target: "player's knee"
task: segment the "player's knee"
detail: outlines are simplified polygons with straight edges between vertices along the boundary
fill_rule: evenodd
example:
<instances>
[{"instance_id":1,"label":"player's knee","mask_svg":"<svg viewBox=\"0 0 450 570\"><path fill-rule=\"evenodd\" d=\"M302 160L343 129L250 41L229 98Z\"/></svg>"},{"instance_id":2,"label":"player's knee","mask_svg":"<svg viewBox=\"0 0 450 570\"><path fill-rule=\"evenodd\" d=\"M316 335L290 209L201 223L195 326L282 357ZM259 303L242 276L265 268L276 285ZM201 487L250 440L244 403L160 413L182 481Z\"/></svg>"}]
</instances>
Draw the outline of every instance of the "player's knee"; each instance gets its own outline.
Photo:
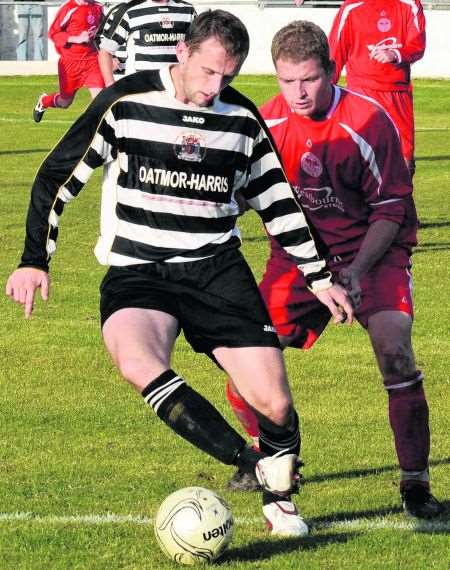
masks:
<instances>
[{"instance_id":1,"label":"player's knee","mask_svg":"<svg viewBox=\"0 0 450 570\"><path fill-rule=\"evenodd\" d=\"M288 422L292 405L291 399L284 395L276 397L272 397L263 402L259 400L257 407L257 411L262 415L269 419L270 421L279 426L283 426Z\"/></svg>"},{"instance_id":2,"label":"player's knee","mask_svg":"<svg viewBox=\"0 0 450 570\"><path fill-rule=\"evenodd\" d=\"M125 356L123 357L116 358L116 364L122 377L132 384L139 387L143 384L147 384L158 375L155 371L151 370L147 363L144 362L144 360L137 358Z\"/></svg>"},{"instance_id":3,"label":"player's knee","mask_svg":"<svg viewBox=\"0 0 450 570\"><path fill-rule=\"evenodd\" d=\"M57 106L61 108L67 108L72 104L73 100L73 98L71 98L67 99L60 96L59 96L57 100Z\"/></svg>"},{"instance_id":4,"label":"player's knee","mask_svg":"<svg viewBox=\"0 0 450 570\"><path fill-rule=\"evenodd\" d=\"M415 369L414 357L410 346L400 343L393 345L390 343L381 343L375 350L382 374L385 377L394 375L407 376L413 373Z\"/></svg>"}]
</instances>

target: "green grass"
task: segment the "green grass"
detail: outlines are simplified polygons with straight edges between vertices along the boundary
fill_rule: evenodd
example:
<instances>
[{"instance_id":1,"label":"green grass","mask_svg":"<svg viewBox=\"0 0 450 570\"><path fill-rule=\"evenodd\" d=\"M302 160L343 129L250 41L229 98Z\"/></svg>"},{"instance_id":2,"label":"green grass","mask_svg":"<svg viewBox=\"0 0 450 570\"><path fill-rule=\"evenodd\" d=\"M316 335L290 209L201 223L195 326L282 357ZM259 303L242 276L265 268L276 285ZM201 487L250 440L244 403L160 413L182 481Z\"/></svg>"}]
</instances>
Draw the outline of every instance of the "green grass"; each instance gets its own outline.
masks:
<instances>
[{"instance_id":1,"label":"green grass","mask_svg":"<svg viewBox=\"0 0 450 570\"><path fill-rule=\"evenodd\" d=\"M1 297L0 445L0 570L156 569L173 567L158 549L149 522L165 495L183 486L200 485L218 490L230 504L237 520L234 541L220 565L225 568L332 570L341 569L449 569L449 519L437 525L415 524L406 520L399 509L396 460L386 414L386 400L366 335L360 327L330 327L311 352L286 351L286 359L294 397L302 416L304 473L308 481L297 502L312 528L309 538L282 540L268 537L263 529L258 495L231 494L225 488L232 471L185 444L160 423L118 375L103 348L98 325L98 286L104 269L98 266L92 253L98 232L99 172L74 204L67 208L62 221L58 251L52 263L52 295L47 305L39 301L32 320L23 321L21 308ZM420 244L414 256L416 315L414 341L418 364L425 371L432 426L431 471L435 494L446 501L449 484L449 333L450 202L448 198L450 171L450 82L424 80L415 82L417 133L417 167L415 197L421 221ZM39 93L55 88L54 77L4 77L0 79L0 158L0 215L1 279L3 284L21 255L30 183L42 159L87 104L88 96L82 92L68 111L48 111L40 125L32 123L31 110ZM181 338L174 357L174 367L236 425L223 396L225 376L204 356L193 354ZM257 276L261 277L268 248L257 217L250 213L242 219L243 249ZM275 92L274 78L243 76L235 84L259 104ZM138 519L89 522L81 516L131 515ZM23 520L13 513L29 513Z\"/></svg>"}]
</instances>

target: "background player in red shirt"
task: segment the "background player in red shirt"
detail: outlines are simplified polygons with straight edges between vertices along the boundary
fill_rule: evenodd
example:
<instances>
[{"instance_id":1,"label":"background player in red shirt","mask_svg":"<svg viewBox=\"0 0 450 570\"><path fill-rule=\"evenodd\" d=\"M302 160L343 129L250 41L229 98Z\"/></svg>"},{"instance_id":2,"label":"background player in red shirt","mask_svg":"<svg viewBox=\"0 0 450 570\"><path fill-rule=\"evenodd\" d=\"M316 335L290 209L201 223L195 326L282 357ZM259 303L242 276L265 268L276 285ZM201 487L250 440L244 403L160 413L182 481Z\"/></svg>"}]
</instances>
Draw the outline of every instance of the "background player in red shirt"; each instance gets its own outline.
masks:
<instances>
[{"instance_id":1,"label":"background player in red shirt","mask_svg":"<svg viewBox=\"0 0 450 570\"><path fill-rule=\"evenodd\" d=\"M326 247L329 265L336 279L346 286L355 303L357 319L368 332L388 396L390 421L401 471L400 491L405 512L413 516L431 518L440 514L442 506L430 493L428 466L430 440L427 403L423 388L423 374L416 367L411 341L413 306L411 295L410 255L416 240L417 219L412 194L411 180L404 162L397 160L400 150L398 134L390 118L377 103L332 84L333 67L325 34L315 23L296 21L283 28L275 35L272 45L272 55L281 92L261 108L261 113L270 129L287 174L311 227L315 228ZM314 299L301 275L295 274L295 265L276 243L271 240L271 253L260 288L283 346L307 349L313 345L325 328L330 318L329 311ZM230 403L253 437L258 435L251 411L230 382L227 390Z\"/></svg>"},{"instance_id":2,"label":"background player in red shirt","mask_svg":"<svg viewBox=\"0 0 450 570\"><path fill-rule=\"evenodd\" d=\"M50 27L48 36L54 42L56 50L61 55L58 64L59 92L41 95L33 111L34 122L40 122L46 109L50 107L65 108L70 106L78 90L84 86L88 88L92 97L96 96L105 85L99 66L97 48L94 42L96 31L101 22L103 14L102 5L94 0L69 0L59 9L53 22Z\"/></svg>"},{"instance_id":3,"label":"background player in red shirt","mask_svg":"<svg viewBox=\"0 0 450 570\"><path fill-rule=\"evenodd\" d=\"M371 97L378 101L390 115L400 132L402 151L411 174L415 172L414 155L414 134L413 89L411 81L411 64L422 58L425 50L426 37L425 30L425 19L422 6L419 0L346 0L340 8L336 16L329 36L331 55L336 64L333 81L337 82L344 66L346 67L348 88Z\"/></svg>"}]
</instances>

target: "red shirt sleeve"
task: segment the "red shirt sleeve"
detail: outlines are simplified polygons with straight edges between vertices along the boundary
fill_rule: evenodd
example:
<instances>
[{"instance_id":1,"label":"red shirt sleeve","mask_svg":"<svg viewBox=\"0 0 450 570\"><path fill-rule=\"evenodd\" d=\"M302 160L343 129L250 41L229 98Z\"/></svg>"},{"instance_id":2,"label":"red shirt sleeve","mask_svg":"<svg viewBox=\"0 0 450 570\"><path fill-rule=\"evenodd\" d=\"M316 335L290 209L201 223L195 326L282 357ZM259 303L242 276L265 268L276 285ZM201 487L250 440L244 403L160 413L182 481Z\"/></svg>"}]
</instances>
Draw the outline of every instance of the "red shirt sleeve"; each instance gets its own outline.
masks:
<instances>
[{"instance_id":1,"label":"red shirt sleeve","mask_svg":"<svg viewBox=\"0 0 450 570\"><path fill-rule=\"evenodd\" d=\"M396 129L390 118L380 109L371 119L362 133L361 141L354 141L359 144L363 158L368 166L363 170L361 185L369 211L368 222L372 223L380 219L388 220L399 224L403 223L405 215L412 192L412 186L409 174L402 156L399 137Z\"/></svg>"},{"instance_id":2,"label":"red shirt sleeve","mask_svg":"<svg viewBox=\"0 0 450 570\"><path fill-rule=\"evenodd\" d=\"M337 83L348 58L348 45L350 45L346 37L348 33L346 23L346 17L344 16L345 2L339 10L334 19L329 36L330 56L335 63L335 68L332 80L333 83Z\"/></svg>"},{"instance_id":3,"label":"red shirt sleeve","mask_svg":"<svg viewBox=\"0 0 450 570\"><path fill-rule=\"evenodd\" d=\"M406 63L411 64L422 58L424 54L426 45L426 23L422 5L419 1L415 1L415 6L411 8L409 15L408 24L407 37L404 46L398 49L398 53L401 59L401 63Z\"/></svg>"},{"instance_id":4,"label":"red shirt sleeve","mask_svg":"<svg viewBox=\"0 0 450 570\"><path fill-rule=\"evenodd\" d=\"M55 49L59 52L61 48L65 46L67 43L69 35L66 30L68 24L70 20L70 12L74 9L67 2L59 9L50 27L48 34L49 39L55 44Z\"/></svg>"}]
</instances>

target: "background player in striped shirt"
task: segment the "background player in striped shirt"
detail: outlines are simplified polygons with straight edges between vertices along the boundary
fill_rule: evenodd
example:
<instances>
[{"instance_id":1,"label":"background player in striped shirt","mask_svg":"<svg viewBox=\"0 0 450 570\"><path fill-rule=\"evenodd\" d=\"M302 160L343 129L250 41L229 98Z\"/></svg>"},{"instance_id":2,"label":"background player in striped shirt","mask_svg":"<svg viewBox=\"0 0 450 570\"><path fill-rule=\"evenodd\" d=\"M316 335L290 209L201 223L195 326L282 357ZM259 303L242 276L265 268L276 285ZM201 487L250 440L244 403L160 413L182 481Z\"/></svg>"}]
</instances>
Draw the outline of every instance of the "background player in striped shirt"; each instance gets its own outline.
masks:
<instances>
[{"instance_id":1,"label":"background player in striped shirt","mask_svg":"<svg viewBox=\"0 0 450 570\"><path fill-rule=\"evenodd\" d=\"M58 63L59 92L41 95L33 111L34 122L40 122L46 109L51 107L58 108L66 108L71 105L77 91L82 87L87 87L93 99L100 91L104 85L98 61L98 52L94 41L97 29L101 22L103 12L102 5L94 0L69 0L59 9L49 30L49 38L54 42L56 50L60 55Z\"/></svg>"},{"instance_id":2,"label":"background player in striped shirt","mask_svg":"<svg viewBox=\"0 0 450 570\"><path fill-rule=\"evenodd\" d=\"M178 65L132 74L103 91L46 158L35 179L28 213L26 242L21 264L8 280L6 293L25 307L25 316L30 317L37 288L47 299L49 258L55 250L59 220L66 204L77 196L95 168L104 165L106 189L102 204L101 237L95 251L100 262L110 266L101 286L101 315L104 343L118 369L164 422L185 439L224 463L255 473L263 487L264 513L275 533L304 535L308 529L289 497L298 484L299 422L291 397L278 339L248 265L239 252L240 238L236 223L239 213L236 196L240 193L260 215L269 234L294 258L315 295L331 309L337 322L342 319L341 306L351 322L353 311L343 287L332 284L330 273L318 253L303 214L297 204L256 109L244 96L228 86L239 70L249 50L249 35L241 21L227 12L218 10L203 12L192 24L184 41L177 44ZM239 390L258 414L261 452L246 446L245 440L223 419L216 409L171 369L170 359L180 328L195 351L206 353L233 377Z\"/></svg>"},{"instance_id":3,"label":"background player in striped shirt","mask_svg":"<svg viewBox=\"0 0 450 570\"><path fill-rule=\"evenodd\" d=\"M397 132L391 120L377 103L332 84L333 66L325 33L311 22L296 21L281 29L272 40L272 56L281 93L262 106L261 112L273 136L288 177L310 223L318 233L328 252L327 259L334 276L361 300L355 315L369 335L388 397L389 416L401 471L400 489L405 513L429 519L442 513L442 506L430 493L428 465L430 443L428 407L423 388L423 373L417 369L411 342L413 307L411 292L410 255L416 240L417 221L410 178L404 162L396 160L401 150ZM271 239L271 253L260 288L283 346L308 349L315 343L327 325L330 315L326 307L317 302L293 263L275 241ZM228 399L252 437L258 437L258 428L251 410L230 382L228 389Z\"/></svg>"},{"instance_id":4,"label":"background player in striped shirt","mask_svg":"<svg viewBox=\"0 0 450 570\"><path fill-rule=\"evenodd\" d=\"M120 5L115 9L111 10L98 39L100 50L99 56L100 64L106 85L111 85L114 81L114 58L120 53L123 59L123 52L126 51L125 70L125 75L143 70L157 69L163 65L177 63L176 48L177 43L184 40L186 32L196 15L194 7L189 3L182 0L131 0Z\"/></svg>"},{"instance_id":5,"label":"background player in striped shirt","mask_svg":"<svg viewBox=\"0 0 450 570\"><path fill-rule=\"evenodd\" d=\"M415 173L414 150L414 139L413 86L411 80L411 65L423 57L426 43L425 18L420 0L346 0L341 6L336 16L329 36L331 55L336 64L333 81L337 82L345 65L346 69L347 88L371 97L378 101L389 114L399 130L402 152L411 175Z\"/></svg>"}]
</instances>

